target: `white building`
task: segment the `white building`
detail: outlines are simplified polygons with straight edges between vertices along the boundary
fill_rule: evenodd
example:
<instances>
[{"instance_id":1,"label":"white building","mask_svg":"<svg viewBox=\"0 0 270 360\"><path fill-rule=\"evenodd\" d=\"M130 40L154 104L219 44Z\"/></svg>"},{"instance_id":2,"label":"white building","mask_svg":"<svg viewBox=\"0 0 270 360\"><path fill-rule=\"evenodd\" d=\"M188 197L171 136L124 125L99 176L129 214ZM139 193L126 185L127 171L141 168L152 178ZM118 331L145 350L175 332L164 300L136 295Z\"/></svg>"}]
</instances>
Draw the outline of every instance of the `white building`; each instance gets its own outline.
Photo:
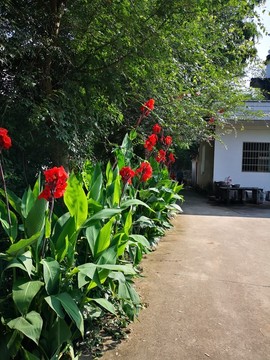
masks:
<instances>
[{"instance_id":1,"label":"white building","mask_svg":"<svg viewBox=\"0 0 270 360\"><path fill-rule=\"evenodd\" d=\"M210 143L201 143L199 150L199 154L197 158L193 160L192 169L192 173L193 183L202 188L209 189L213 186L214 182L221 182L230 176L233 184L240 184L241 187L256 187L261 188L265 191L270 191L270 101L249 101L245 103L247 109L255 114L245 118L241 116L241 120L231 120L223 127L217 126L215 130L218 140L214 140ZM257 112L263 112L263 117Z\"/></svg>"}]
</instances>

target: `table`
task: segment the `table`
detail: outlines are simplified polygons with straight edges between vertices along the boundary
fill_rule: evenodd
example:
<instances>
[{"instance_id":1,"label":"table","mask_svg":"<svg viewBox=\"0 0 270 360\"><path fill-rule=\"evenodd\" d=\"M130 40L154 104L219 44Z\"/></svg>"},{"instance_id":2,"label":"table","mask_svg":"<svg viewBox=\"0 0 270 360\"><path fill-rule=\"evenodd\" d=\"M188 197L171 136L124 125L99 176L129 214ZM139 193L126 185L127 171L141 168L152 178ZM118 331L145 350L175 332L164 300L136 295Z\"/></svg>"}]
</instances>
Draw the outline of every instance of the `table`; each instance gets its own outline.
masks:
<instances>
[{"instance_id":1,"label":"table","mask_svg":"<svg viewBox=\"0 0 270 360\"><path fill-rule=\"evenodd\" d=\"M226 186L222 186L217 188L217 194L220 199L224 201L228 204L231 200L236 201L242 202L246 200L246 193L247 191L251 191L252 195L252 202L256 204L257 204L261 203L260 198L260 194L263 190L262 188L254 187L238 187Z\"/></svg>"}]
</instances>

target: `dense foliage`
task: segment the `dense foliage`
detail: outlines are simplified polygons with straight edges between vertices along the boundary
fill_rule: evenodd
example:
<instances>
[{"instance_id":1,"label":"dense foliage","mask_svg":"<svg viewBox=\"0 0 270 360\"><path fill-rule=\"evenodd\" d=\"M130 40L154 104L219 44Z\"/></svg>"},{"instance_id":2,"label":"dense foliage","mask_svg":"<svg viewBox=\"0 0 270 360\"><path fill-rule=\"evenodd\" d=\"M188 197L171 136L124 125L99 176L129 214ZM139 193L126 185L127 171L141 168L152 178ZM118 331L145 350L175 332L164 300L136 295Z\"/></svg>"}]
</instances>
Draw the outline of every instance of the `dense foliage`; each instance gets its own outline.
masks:
<instances>
[{"instance_id":1,"label":"dense foliage","mask_svg":"<svg viewBox=\"0 0 270 360\"><path fill-rule=\"evenodd\" d=\"M182 142L189 143L199 138L208 137L204 119L214 113L220 108L228 109L237 101L235 82L243 72L246 62L255 55L254 41L257 31L253 21L255 14L254 5L261 2L253 0L199 0L165 0L116 1L106 0L54 0L50 1L16 0L1 1L0 10L1 14L0 35L2 42L0 48L1 66L0 113L2 126L8 127L15 143L6 165L12 172L11 177L29 183L41 165L63 165L70 168L81 166L85 158L107 158L110 151L110 142L119 143L124 133L133 121L134 112L146 97L153 96L159 105L159 111L155 116Z\"/></svg>"},{"instance_id":2,"label":"dense foliage","mask_svg":"<svg viewBox=\"0 0 270 360\"><path fill-rule=\"evenodd\" d=\"M140 276L139 265L143 255L151 251L152 247L171 225L171 216L182 210L177 203L183 198L178 194L183 187L170 178L173 176L172 165L176 161L170 149L173 140L171 136L167 135L158 123L154 124L152 133L147 137L152 139L151 147L147 139L144 144L146 158L139 158L133 151L133 143L140 134L138 130L139 124L147 119L155 106L152 98L141 107L141 114L133 130L126 134L121 145L114 148L114 163L108 162L105 168L99 162L95 164L88 161L84 164L82 171L68 175L63 166L50 168L44 171L45 183L42 187L40 175L33 188L25 189L22 197L7 189L4 174L2 161L0 161L0 176L4 186L0 191L0 216L1 228L0 251L0 311L1 315L0 330L0 351L3 359L47 360L64 359L77 359L82 349L82 343L86 344L88 351L92 352L100 322L109 313L118 322L133 320L142 305L140 298L133 285L134 278ZM12 146L12 141L6 129L0 127L0 153L5 152Z\"/></svg>"}]
</instances>

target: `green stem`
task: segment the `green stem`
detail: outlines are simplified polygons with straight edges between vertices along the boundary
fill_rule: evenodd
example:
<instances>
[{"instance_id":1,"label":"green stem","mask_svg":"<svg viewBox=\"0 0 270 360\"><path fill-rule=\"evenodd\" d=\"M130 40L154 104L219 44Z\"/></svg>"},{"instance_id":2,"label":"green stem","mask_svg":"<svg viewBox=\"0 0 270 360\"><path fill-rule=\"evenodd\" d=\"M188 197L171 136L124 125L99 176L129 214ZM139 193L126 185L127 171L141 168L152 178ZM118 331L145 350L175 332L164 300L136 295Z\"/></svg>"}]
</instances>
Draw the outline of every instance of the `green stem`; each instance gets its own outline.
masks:
<instances>
[{"instance_id":1,"label":"green stem","mask_svg":"<svg viewBox=\"0 0 270 360\"><path fill-rule=\"evenodd\" d=\"M8 220L9 226L9 231L11 228L11 224L12 226L11 220L9 204L7 191L5 179L4 174L1 158L0 160L0 175L2 179L3 185L5 196L6 203L7 209Z\"/></svg>"},{"instance_id":2,"label":"green stem","mask_svg":"<svg viewBox=\"0 0 270 360\"><path fill-rule=\"evenodd\" d=\"M44 258L45 257L46 249L47 251L47 246L49 239L50 238L46 237L45 238L43 242L41 254L41 258ZM48 220L50 223L51 225L51 221L54 207L55 200L53 196L51 202L49 217Z\"/></svg>"}]
</instances>

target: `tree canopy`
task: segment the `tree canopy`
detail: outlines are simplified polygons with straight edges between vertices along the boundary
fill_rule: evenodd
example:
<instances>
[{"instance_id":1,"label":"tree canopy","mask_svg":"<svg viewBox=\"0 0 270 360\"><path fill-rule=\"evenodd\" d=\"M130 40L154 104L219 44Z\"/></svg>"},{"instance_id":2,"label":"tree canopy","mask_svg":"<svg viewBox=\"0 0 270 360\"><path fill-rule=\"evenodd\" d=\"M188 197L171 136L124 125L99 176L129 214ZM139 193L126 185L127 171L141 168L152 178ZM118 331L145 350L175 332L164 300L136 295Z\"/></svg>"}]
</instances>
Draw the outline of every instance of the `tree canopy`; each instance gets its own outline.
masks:
<instances>
[{"instance_id":1,"label":"tree canopy","mask_svg":"<svg viewBox=\"0 0 270 360\"><path fill-rule=\"evenodd\" d=\"M79 165L87 158L98 159L108 155L112 143L118 142L123 133L136 122L141 104L150 97L156 99L156 110L152 114L154 123L158 121L170 131L178 142L186 143L205 138L209 135L205 119L229 109L240 99L236 84L243 73L248 61L256 56L254 41L259 32L254 24L255 6L263 1L253 0L99 0L6 0L0 5L1 17L0 27L1 83L0 94L1 126L8 128L14 142L9 155L15 177L24 174L26 182L30 181L37 170L46 165L63 165L71 168Z\"/></svg>"}]
</instances>

